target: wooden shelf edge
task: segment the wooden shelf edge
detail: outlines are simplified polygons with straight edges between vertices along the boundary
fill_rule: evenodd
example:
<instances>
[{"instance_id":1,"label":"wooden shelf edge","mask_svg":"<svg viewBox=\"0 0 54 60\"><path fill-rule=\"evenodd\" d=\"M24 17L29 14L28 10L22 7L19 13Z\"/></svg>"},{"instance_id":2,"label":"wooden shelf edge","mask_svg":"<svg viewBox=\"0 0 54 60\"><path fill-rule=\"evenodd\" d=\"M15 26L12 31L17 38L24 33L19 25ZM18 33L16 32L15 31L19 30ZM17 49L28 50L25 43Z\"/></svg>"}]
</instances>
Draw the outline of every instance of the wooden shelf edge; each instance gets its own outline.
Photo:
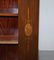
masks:
<instances>
[{"instance_id":1,"label":"wooden shelf edge","mask_svg":"<svg viewBox=\"0 0 54 60\"><path fill-rule=\"evenodd\" d=\"M8 35L10 36L6 35L7 36L1 35L0 38L0 44L18 44L18 37L17 37L13 35Z\"/></svg>"},{"instance_id":2,"label":"wooden shelf edge","mask_svg":"<svg viewBox=\"0 0 54 60\"><path fill-rule=\"evenodd\" d=\"M0 44L18 44L18 41L0 41Z\"/></svg>"},{"instance_id":3,"label":"wooden shelf edge","mask_svg":"<svg viewBox=\"0 0 54 60\"><path fill-rule=\"evenodd\" d=\"M18 16L18 14L8 13L0 13L0 16Z\"/></svg>"}]
</instances>

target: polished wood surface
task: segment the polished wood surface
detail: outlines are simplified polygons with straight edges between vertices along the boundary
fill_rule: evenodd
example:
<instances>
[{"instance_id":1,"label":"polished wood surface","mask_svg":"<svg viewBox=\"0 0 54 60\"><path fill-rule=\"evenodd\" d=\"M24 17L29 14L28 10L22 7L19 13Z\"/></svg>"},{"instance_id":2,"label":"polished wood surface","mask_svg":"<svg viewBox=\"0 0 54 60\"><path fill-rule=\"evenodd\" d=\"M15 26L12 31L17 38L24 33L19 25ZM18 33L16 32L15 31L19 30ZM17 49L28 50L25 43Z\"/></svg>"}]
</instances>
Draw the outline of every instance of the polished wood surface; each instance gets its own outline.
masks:
<instances>
[{"instance_id":1,"label":"polished wood surface","mask_svg":"<svg viewBox=\"0 0 54 60\"><path fill-rule=\"evenodd\" d=\"M9 44L10 40L12 43L12 41L17 43L18 39L18 0L1 0L0 3L0 44L4 43L5 40L6 44L8 42ZM6 41L7 41L7 42L6 43Z\"/></svg>"},{"instance_id":2,"label":"polished wood surface","mask_svg":"<svg viewBox=\"0 0 54 60\"><path fill-rule=\"evenodd\" d=\"M8 13L0 13L0 16L18 16L18 14Z\"/></svg>"},{"instance_id":3,"label":"polished wood surface","mask_svg":"<svg viewBox=\"0 0 54 60\"><path fill-rule=\"evenodd\" d=\"M0 60L18 60L18 53L17 50L18 52L18 47L17 46L19 45L10 45L12 44L8 45L3 45L5 44L1 45L0 46Z\"/></svg>"},{"instance_id":4,"label":"polished wood surface","mask_svg":"<svg viewBox=\"0 0 54 60\"><path fill-rule=\"evenodd\" d=\"M6 9L13 8L17 8L18 6L18 0L0 0L0 9Z\"/></svg>"},{"instance_id":5,"label":"polished wood surface","mask_svg":"<svg viewBox=\"0 0 54 60\"><path fill-rule=\"evenodd\" d=\"M18 8L18 0L1 0L0 3L0 16L18 16L18 10L17 12Z\"/></svg>"},{"instance_id":6,"label":"polished wood surface","mask_svg":"<svg viewBox=\"0 0 54 60\"><path fill-rule=\"evenodd\" d=\"M19 33L20 36L19 37L20 51L20 60L38 60L38 26L39 12L39 0L20 0L18 1L19 3L19 7L20 5L19 10L19 14L20 12L19 17L19 29L20 35ZM28 6L30 9L30 23L32 27L32 31L33 31L31 36L28 38L25 34L25 29L24 31L25 27L25 26L27 22L27 17L28 19L27 14ZM28 42L29 40L29 44ZM24 7L24 8L23 9L23 7ZM23 31L23 32L22 33L22 31Z\"/></svg>"},{"instance_id":7,"label":"polished wood surface","mask_svg":"<svg viewBox=\"0 0 54 60\"><path fill-rule=\"evenodd\" d=\"M2 45L0 44L0 60L38 60L38 17L39 17L39 0L2 0L2 1L6 1L4 4L2 3L3 5L1 5L1 3L0 3L0 7L1 9L4 9L4 8L13 8L14 7L14 8L17 8L18 7L19 8L19 14L18 14L18 29L19 29L19 37L18 37L18 42L19 42L19 44L11 44L9 45L9 44L2 44ZM32 27L32 31L33 31L31 36L29 37L29 40L28 37L25 35L25 30L24 29L25 29L25 26L27 22L26 21L27 20L27 8L28 8L28 6L29 6L30 9L30 23ZM13 1L16 1L17 4L19 4L17 6L14 5L14 6L12 6L13 3L12 3ZM7 3L7 1L9 1L9 2L12 1L11 3ZM11 20L13 20L11 18L7 18ZM11 23L9 27L13 27L13 26L11 26ZM5 4L5 7L4 7L4 4ZM29 44L27 43L29 41ZM7 20L6 18L5 20ZM14 26L17 27L17 26ZM18 1L18 2L17 1ZM15 3L14 4L15 4ZM29 4L29 5L28 5ZM9 5L10 5L10 6ZM17 18L16 19L17 19ZM17 24L16 24L17 25Z\"/></svg>"},{"instance_id":8,"label":"polished wood surface","mask_svg":"<svg viewBox=\"0 0 54 60\"><path fill-rule=\"evenodd\" d=\"M11 16L7 17L9 16L6 17L2 16L4 17L0 17L0 40L3 40L1 41L6 40L17 40L17 38L15 38L19 35L16 36L17 32L18 33L17 29L18 31L18 17L17 16L15 17L9 17Z\"/></svg>"},{"instance_id":9,"label":"polished wood surface","mask_svg":"<svg viewBox=\"0 0 54 60\"><path fill-rule=\"evenodd\" d=\"M0 0L0 60L18 60L18 42L16 43L16 41L15 40L12 42L12 41L10 42L9 40L13 40L13 39L16 39L16 36L14 36L14 31L18 29L18 12L15 12L15 11L13 12L13 9L17 9L18 8L18 0ZM14 29L14 30L11 30L11 29ZM4 40L6 40L6 42ZM3 41L2 43L1 41ZM18 41L18 39L17 40ZM18 34L18 33L17 34ZM18 36L17 36L18 37ZM9 42L8 41L9 41ZM15 41L15 42L14 42ZM16 45L17 44L17 45Z\"/></svg>"}]
</instances>

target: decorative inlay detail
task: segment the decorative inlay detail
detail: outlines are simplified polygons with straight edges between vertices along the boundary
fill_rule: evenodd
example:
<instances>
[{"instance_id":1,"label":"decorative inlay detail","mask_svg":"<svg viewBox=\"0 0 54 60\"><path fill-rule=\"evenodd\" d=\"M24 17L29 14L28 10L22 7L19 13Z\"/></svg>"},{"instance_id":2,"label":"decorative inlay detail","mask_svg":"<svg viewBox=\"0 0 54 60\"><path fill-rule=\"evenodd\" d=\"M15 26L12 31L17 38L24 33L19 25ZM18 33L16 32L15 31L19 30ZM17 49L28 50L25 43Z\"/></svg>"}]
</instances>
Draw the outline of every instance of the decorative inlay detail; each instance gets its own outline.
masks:
<instances>
[{"instance_id":1,"label":"decorative inlay detail","mask_svg":"<svg viewBox=\"0 0 54 60\"><path fill-rule=\"evenodd\" d=\"M28 19L25 21L27 22L25 26L25 35L28 37L30 37L32 33L32 25L30 24L30 20L29 11L29 7L27 11L28 17L27 15Z\"/></svg>"},{"instance_id":2,"label":"decorative inlay detail","mask_svg":"<svg viewBox=\"0 0 54 60\"><path fill-rule=\"evenodd\" d=\"M31 36L32 32L32 28L31 23L30 25L29 23L25 25L25 35L27 36Z\"/></svg>"}]
</instances>

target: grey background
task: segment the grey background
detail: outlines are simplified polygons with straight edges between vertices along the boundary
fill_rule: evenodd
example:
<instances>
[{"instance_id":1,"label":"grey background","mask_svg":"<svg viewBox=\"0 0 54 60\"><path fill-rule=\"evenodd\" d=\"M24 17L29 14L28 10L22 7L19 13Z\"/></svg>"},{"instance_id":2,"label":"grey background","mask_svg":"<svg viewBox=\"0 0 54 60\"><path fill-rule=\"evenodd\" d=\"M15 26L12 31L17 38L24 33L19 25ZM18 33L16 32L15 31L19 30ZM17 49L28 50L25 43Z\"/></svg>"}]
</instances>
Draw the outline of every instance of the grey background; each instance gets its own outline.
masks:
<instances>
[{"instance_id":1,"label":"grey background","mask_svg":"<svg viewBox=\"0 0 54 60\"><path fill-rule=\"evenodd\" d=\"M40 0L40 1L39 7L40 6L39 10L40 8L39 13L39 50L50 50L50 51L54 50L54 0Z\"/></svg>"},{"instance_id":2,"label":"grey background","mask_svg":"<svg viewBox=\"0 0 54 60\"><path fill-rule=\"evenodd\" d=\"M39 60L54 60L54 51L40 51L39 54Z\"/></svg>"}]
</instances>

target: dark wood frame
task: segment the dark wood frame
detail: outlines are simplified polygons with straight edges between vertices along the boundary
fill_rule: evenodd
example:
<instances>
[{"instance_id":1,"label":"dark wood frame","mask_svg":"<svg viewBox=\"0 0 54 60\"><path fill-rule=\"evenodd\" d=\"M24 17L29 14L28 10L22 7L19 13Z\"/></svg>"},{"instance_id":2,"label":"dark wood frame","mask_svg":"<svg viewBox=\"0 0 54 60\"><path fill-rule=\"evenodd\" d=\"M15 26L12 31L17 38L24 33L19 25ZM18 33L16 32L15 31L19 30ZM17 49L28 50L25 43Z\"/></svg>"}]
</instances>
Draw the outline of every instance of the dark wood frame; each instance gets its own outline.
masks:
<instances>
[{"instance_id":1,"label":"dark wood frame","mask_svg":"<svg viewBox=\"0 0 54 60\"><path fill-rule=\"evenodd\" d=\"M19 40L19 44L0 44L0 60L38 60L38 35L39 31L38 33L38 28L39 24L38 26L39 22L39 0L28 0L29 1L27 4L27 0L22 0L18 0L19 13L18 17L19 15L18 22L19 26L18 24L19 32L19 38L18 38ZM27 10L28 4L29 2L30 12L30 16L32 28L32 32L33 30L31 37L30 35L29 40L28 37L25 35L25 29L24 31L25 27L27 18ZM28 45L27 42L27 38L29 41L29 43ZM27 46L29 45L29 48Z\"/></svg>"},{"instance_id":2,"label":"dark wood frame","mask_svg":"<svg viewBox=\"0 0 54 60\"><path fill-rule=\"evenodd\" d=\"M21 0L17 1L19 2L19 33L20 31L19 39L19 43L20 49L19 47L20 51L21 54L20 55L20 60L38 60L38 35L39 29L38 31L39 27L38 29L39 25L38 26L39 22L39 0L29 0L29 1L27 4L27 1L25 0ZM26 23L27 17L27 13L28 4L29 3L30 13L30 17L31 21L30 19L33 31L32 34L29 39L29 48L28 48L27 47L28 43L27 45L27 37L25 35L25 31L24 30ZM27 52L27 48L28 50Z\"/></svg>"}]
</instances>

